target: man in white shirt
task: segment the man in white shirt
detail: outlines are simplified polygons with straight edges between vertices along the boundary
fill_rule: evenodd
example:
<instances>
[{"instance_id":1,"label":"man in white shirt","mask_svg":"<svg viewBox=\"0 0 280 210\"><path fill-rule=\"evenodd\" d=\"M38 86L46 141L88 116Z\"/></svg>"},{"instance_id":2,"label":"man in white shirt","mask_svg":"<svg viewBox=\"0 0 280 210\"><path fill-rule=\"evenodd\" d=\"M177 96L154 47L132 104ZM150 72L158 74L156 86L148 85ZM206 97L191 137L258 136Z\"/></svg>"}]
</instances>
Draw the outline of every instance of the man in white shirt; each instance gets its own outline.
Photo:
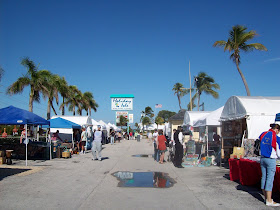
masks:
<instances>
[{"instance_id":1,"label":"man in white shirt","mask_svg":"<svg viewBox=\"0 0 280 210\"><path fill-rule=\"evenodd\" d=\"M97 160L96 151L98 152L98 160L100 161L102 160L101 156L102 144L102 138L103 134L101 130L101 126L98 126L98 130L96 131L95 132L93 137L92 148L93 159L91 160Z\"/></svg>"},{"instance_id":2,"label":"man in white shirt","mask_svg":"<svg viewBox=\"0 0 280 210\"><path fill-rule=\"evenodd\" d=\"M154 148L154 160L158 162L159 161L159 157L157 145L157 141L158 133L156 128L153 134L153 138Z\"/></svg>"}]
</instances>

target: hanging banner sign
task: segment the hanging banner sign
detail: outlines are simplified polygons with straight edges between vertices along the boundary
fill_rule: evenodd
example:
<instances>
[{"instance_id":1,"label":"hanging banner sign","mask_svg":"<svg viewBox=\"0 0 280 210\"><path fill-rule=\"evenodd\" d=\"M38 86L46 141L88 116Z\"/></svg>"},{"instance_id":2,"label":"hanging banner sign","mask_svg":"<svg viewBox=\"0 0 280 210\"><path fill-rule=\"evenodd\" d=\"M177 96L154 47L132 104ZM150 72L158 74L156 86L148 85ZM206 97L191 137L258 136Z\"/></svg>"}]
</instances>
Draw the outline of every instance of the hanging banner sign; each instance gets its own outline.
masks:
<instances>
[{"instance_id":1,"label":"hanging banner sign","mask_svg":"<svg viewBox=\"0 0 280 210\"><path fill-rule=\"evenodd\" d=\"M133 110L133 98L111 98L111 110Z\"/></svg>"}]
</instances>

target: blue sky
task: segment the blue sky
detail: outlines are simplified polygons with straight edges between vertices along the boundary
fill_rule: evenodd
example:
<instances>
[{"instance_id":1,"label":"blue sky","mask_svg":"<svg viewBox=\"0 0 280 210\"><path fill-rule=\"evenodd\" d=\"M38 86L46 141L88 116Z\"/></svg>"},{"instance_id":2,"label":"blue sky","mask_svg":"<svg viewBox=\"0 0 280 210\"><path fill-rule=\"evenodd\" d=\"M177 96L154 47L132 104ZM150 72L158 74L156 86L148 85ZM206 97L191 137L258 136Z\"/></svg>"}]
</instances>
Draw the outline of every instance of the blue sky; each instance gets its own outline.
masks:
<instances>
[{"instance_id":1,"label":"blue sky","mask_svg":"<svg viewBox=\"0 0 280 210\"><path fill-rule=\"evenodd\" d=\"M268 52L255 51L241 54L241 63L240 67L246 77L252 96L279 96L278 92L280 57L280 29L279 25L280 15L280 1L245 0L231 2L223 1L143 0L51 0L0 0L0 65L5 70L0 89L0 108L12 105L28 110L28 101L29 87L20 95L9 96L5 94L6 88L22 75L26 73L26 69L20 64L21 59L27 56L39 65L39 69L47 69L54 73L65 77L70 85L76 85L82 92L91 91L99 106L97 112L92 114L93 119L114 122L115 118L115 112L110 110L110 94L134 94L134 121L139 123L140 113L147 106L154 108L155 104L162 104L162 108L154 111L167 110L178 112L179 108L177 99L172 90L174 83L181 82L185 87L189 87L188 64L190 59L192 79L201 70L213 77L220 86L219 100L203 94L200 101L205 103L205 110L211 111L223 106L229 97L233 95L246 95L245 88L234 64L229 58L229 53L217 48L211 47L216 40L226 40L232 26L238 24L247 26L249 30L256 30L259 35L252 41L262 43L268 48ZM46 118L47 102L41 97L41 104L34 103L34 113ZM189 95L182 98L182 107L185 108L189 102Z\"/></svg>"}]
</instances>

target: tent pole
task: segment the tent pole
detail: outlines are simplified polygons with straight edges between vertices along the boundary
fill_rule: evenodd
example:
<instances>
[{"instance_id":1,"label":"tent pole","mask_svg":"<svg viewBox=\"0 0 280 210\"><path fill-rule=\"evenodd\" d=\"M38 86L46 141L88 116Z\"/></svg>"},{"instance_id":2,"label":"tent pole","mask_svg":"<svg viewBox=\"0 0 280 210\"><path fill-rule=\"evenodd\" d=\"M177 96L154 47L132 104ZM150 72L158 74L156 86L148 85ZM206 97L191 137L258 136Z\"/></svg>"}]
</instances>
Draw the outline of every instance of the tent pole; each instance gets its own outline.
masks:
<instances>
[{"instance_id":1,"label":"tent pole","mask_svg":"<svg viewBox=\"0 0 280 210\"><path fill-rule=\"evenodd\" d=\"M27 147L28 142L27 135L27 123L25 126L25 137L26 151L26 167L27 165L27 161L28 157L27 159L28 152Z\"/></svg>"},{"instance_id":2,"label":"tent pole","mask_svg":"<svg viewBox=\"0 0 280 210\"><path fill-rule=\"evenodd\" d=\"M209 146L208 133L208 126L206 126L206 129L205 136L207 139L207 146L206 144L207 148L207 158L209 154L208 153Z\"/></svg>"},{"instance_id":3,"label":"tent pole","mask_svg":"<svg viewBox=\"0 0 280 210\"><path fill-rule=\"evenodd\" d=\"M51 144L50 129L49 127L48 133L47 133L49 141L50 147L50 161L52 159L52 155Z\"/></svg>"}]
</instances>

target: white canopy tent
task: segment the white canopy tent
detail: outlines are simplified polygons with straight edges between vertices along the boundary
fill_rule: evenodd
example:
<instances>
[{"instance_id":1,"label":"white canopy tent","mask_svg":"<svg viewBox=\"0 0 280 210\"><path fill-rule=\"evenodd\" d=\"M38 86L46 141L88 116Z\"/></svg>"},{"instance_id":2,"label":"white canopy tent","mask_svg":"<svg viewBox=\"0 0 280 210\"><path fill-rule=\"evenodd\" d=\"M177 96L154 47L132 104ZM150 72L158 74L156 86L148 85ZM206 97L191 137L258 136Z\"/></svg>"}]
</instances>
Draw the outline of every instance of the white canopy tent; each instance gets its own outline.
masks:
<instances>
[{"instance_id":1,"label":"white canopy tent","mask_svg":"<svg viewBox=\"0 0 280 210\"><path fill-rule=\"evenodd\" d=\"M249 139L257 139L262 132L268 130L270 124L275 122L275 118L276 114L280 112L280 97L273 97L251 96L231 96L227 101L221 114L220 121L229 121L241 119L245 118L247 125L247 132L248 130L247 137Z\"/></svg>"},{"instance_id":2,"label":"white canopy tent","mask_svg":"<svg viewBox=\"0 0 280 210\"><path fill-rule=\"evenodd\" d=\"M222 123L218 120L220 120L221 114L223 110L224 106L220 107L220 108L216 110L211 112L205 116L201 118L200 118L195 121L193 126L195 127L210 126L220 126L221 124Z\"/></svg>"},{"instance_id":3,"label":"white canopy tent","mask_svg":"<svg viewBox=\"0 0 280 210\"><path fill-rule=\"evenodd\" d=\"M92 130L94 130L95 129L96 131L99 124L96 120L92 119L91 118L92 122Z\"/></svg>"},{"instance_id":4,"label":"white canopy tent","mask_svg":"<svg viewBox=\"0 0 280 210\"><path fill-rule=\"evenodd\" d=\"M116 126L116 125L109 123L107 124L116 131L120 131L121 129Z\"/></svg>"},{"instance_id":5,"label":"white canopy tent","mask_svg":"<svg viewBox=\"0 0 280 210\"><path fill-rule=\"evenodd\" d=\"M205 117L212 112L206 111L186 111L184 117L183 126L193 126L194 124L194 122L203 117Z\"/></svg>"},{"instance_id":6,"label":"white canopy tent","mask_svg":"<svg viewBox=\"0 0 280 210\"><path fill-rule=\"evenodd\" d=\"M106 130L107 131L106 135L107 133L107 138L110 134L110 126L106 124L106 123L101 120L99 121L98 122L100 126L101 124L102 130Z\"/></svg>"},{"instance_id":7,"label":"white canopy tent","mask_svg":"<svg viewBox=\"0 0 280 210\"><path fill-rule=\"evenodd\" d=\"M196 120L194 123L193 127L197 127L202 128L201 130L205 132L205 136L207 137L206 141L207 141L206 147L207 153L207 157L208 155L209 145L209 141L212 141L213 139L213 133L215 129L219 136L220 135L221 135L220 131L221 123L219 120L224 107L223 106L218 109L214 111L211 112L205 116Z\"/></svg>"},{"instance_id":8,"label":"white canopy tent","mask_svg":"<svg viewBox=\"0 0 280 210\"><path fill-rule=\"evenodd\" d=\"M199 132L195 131L193 126L195 121L201 118L206 116L211 113L208 111L186 111L184 117L183 124L183 128L184 132L189 131L193 132L192 133L192 137L194 140L198 140L199 138Z\"/></svg>"}]
</instances>

